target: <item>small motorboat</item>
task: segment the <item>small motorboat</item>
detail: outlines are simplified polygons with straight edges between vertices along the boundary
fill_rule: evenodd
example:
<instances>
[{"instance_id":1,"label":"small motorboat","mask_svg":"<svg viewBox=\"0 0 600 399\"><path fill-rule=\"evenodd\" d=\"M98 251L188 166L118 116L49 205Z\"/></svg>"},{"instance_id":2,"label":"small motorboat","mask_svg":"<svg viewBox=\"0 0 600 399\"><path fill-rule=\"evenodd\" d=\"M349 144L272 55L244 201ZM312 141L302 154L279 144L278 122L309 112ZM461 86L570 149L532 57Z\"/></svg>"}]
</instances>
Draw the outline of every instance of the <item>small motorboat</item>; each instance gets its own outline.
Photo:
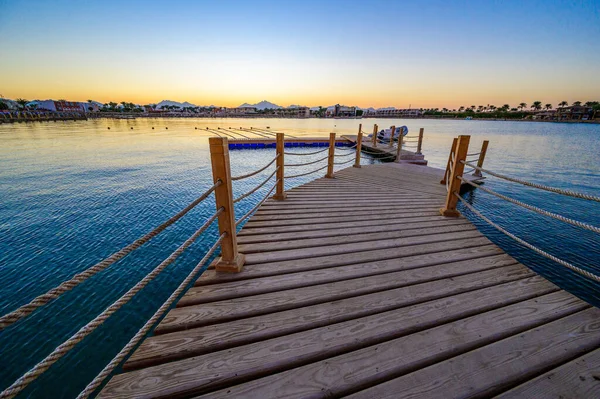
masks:
<instances>
[{"instance_id":1,"label":"small motorboat","mask_svg":"<svg viewBox=\"0 0 600 399\"><path fill-rule=\"evenodd\" d=\"M387 129L383 129L377 133L377 139L382 142L389 142L392 135L391 127ZM400 135L405 136L408 134L408 127L404 125L405 126L396 127L393 136L393 141L397 142ZM368 137L372 138L372 133Z\"/></svg>"}]
</instances>

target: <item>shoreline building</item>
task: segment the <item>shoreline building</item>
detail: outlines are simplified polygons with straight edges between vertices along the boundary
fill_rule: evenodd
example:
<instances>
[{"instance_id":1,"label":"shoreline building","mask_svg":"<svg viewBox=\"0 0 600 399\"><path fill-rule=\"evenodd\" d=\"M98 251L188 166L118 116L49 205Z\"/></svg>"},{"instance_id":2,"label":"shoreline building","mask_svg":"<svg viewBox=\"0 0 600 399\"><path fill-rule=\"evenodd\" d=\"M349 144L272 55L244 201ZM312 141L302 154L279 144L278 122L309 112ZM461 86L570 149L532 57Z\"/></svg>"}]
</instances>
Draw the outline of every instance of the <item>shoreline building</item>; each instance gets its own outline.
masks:
<instances>
[{"instance_id":1,"label":"shoreline building","mask_svg":"<svg viewBox=\"0 0 600 399\"><path fill-rule=\"evenodd\" d=\"M380 117L384 118L391 117L414 118L422 116L422 113L420 109L412 108L405 109L385 108L381 108L374 110L365 110L365 114L362 116L369 117Z\"/></svg>"}]
</instances>

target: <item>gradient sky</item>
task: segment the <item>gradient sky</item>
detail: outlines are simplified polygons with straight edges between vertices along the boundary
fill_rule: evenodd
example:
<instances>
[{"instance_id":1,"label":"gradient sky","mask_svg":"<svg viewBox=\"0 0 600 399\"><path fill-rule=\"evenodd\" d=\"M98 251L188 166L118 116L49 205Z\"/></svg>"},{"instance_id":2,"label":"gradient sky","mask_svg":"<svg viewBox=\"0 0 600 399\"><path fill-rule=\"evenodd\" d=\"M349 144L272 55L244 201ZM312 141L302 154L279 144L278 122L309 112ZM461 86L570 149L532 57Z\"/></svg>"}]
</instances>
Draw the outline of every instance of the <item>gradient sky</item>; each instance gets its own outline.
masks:
<instances>
[{"instance_id":1,"label":"gradient sky","mask_svg":"<svg viewBox=\"0 0 600 399\"><path fill-rule=\"evenodd\" d=\"M0 0L0 94L7 98L88 100L146 103L167 99L205 105L237 106L243 102L256 102L265 99L278 104L327 105L338 103L363 106L428 107L447 107L528 102L536 100L555 105L560 101L600 100L600 1L351 1L176 1L32 1Z\"/></svg>"}]
</instances>

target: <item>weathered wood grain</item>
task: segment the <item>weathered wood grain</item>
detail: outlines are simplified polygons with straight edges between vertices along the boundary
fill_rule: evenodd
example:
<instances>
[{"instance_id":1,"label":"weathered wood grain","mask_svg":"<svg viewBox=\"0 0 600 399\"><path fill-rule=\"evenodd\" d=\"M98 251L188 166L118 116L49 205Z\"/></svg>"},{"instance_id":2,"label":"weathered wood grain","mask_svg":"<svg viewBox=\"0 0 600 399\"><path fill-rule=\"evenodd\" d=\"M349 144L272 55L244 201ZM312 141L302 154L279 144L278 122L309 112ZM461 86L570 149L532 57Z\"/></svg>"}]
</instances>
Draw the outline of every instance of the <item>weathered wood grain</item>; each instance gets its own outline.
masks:
<instances>
[{"instance_id":1,"label":"weathered wood grain","mask_svg":"<svg viewBox=\"0 0 600 399\"><path fill-rule=\"evenodd\" d=\"M288 335L238 347L234 350L225 350L155 366L119 375L114 378L114 387L126 390L127 394L150 394L164 397L168 395L184 393L200 393L238 382L251 377L257 377L281 371L381 343L436 326L447 317L458 317L462 314L460 307L452 314L453 308L439 308L424 306L416 306L408 309L401 309ZM111 383L105 389L106 393L111 393ZM529 312L531 319L534 312Z\"/></svg>"},{"instance_id":2,"label":"weathered wood grain","mask_svg":"<svg viewBox=\"0 0 600 399\"><path fill-rule=\"evenodd\" d=\"M433 272L432 273L464 274L495 267L512 265L518 263L512 257L503 254L450 262L446 258L442 263L432 264L424 257L422 262L416 262L409 264L395 260L390 260L371 265L370 263L315 270L233 282L192 287L186 294L189 300L193 300L195 304L204 303L272 292L282 291L306 286L384 275L391 279L402 280L396 273L409 270L426 268L419 273ZM489 250L489 254L497 253L493 248Z\"/></svg>"},{"instance_id":3,"label":"weathered wood grain","mask_svg":"<svg viewBox=\"0 0 600 399\"><path fill-rule=\"evenodd\" d=\"M527 399L548 398L553 397L567 399L594 398L600 398L600 348L593 351L545 373L498 396L497 399L514 399L518 398Z\"/></svg>"},{"instance_id":4,"label":"weathered wood grain","mask_svg":"<svg viewBox=\"0 0 600 399\"><path fill-rule=\"evenodd\" d=\"M246 268L242 274L223 274L218 282L230 281L284 274L292 272L297 272L320 269L331 267L356 264L367 262L377 262L416 256L423 256L433 259L453 259L453 255L448 253L448 251L467 249L472 248L475 252L484 247L495 247L486 237L473 238L475 239L448 241L415 245L388 249L384 251L378 250L373 250L337 255L329 255L302 260L297 259L267 263L253 264L251 268ZM210 270L207 270L198 281L202 280L206 274L207 278L212 275ZM414 261L414 257L410 259L401 259L402 262ZM212 282L204 280L208 283Z\"/></svg>"},{"instance_id":5,"label":"weathered wood grain","mask_svg":"<svg viewBox=\"0 0 600 399\"><path fill-rule=\"evenodd\" d=\"M585 304L563 291L550 294L488 311L446 324L446 316L437 327L344 354L261 379L228 388L231 397L257 398L285 397L294 398L308 397L317 398L338 397L371 385L377 384L419 368L438 362L479 347L572 314L586 308ZM394 386L394 390L389 390L385 393L390 397L402 396L401 391L406 387ZM432 383L444 378L452 379L452 375L440 374L433 379ZM226 391L212 392L211 397L222 398ZM369 398L379 398L379 391ZM429 398L426 393L415 397ZM462 397L449 394L444 398ZM470 304L464 304L466 310Z\"/></svg>"},{"instance_id":6,"label":"weathered wood grain","mask_svg":"<svg viewBox=\"0 0 600 399\"><path fill-rule=\"evenodd\" d=\"M379 313L426 301L447 294L446 290L433 292L423 290L419 292L413 290L414 296L399 295L400 290L391 290L285 311L218 324L148 337L124 366L128 370L166 362L181 358L194 356L258 341ZM455 307L462 303L469 304L467 312L475 313L557 291L557 287L538 276L534 276L519 280L437 299L433 303L426 305L438 308L442 306Z\"/></svg>"},{"instance_id":7,"label":"weathered wood grain","mask_svg":"<svg viewBox=\"0 0 600 399\"><path fill-rule=\"evenodd\" d=\"M357 393L352 398L397 398L420 397L434 398L463 397L489 397L536 376L540 373L560 365L595 349L600 346L600 308L590 308L478 349L436 364ZM493 328L498 328L501 323L496 323Z\"/></svg>"},{"instance_id":8,"label":"weathered wood grain","mask_svg":"<svg viewBox=\"0 0 600 399\"><path fill-rule=\"evenodd\" d=\"M374 246L379 246L379 242L392 239L425 236L431 236L435 234L463 232L477 230L472 224L458 224L435 227L431 227L408 231L391 229L385 232L356 234L352 235L343 234L333 237L307 238L300 240L286 240L249 244L242 244L238 245L238 250L242 253L246 254L288 250L294 249L309 248L313 250L318 247L331 246L344 244L372 242Z\"/></svg>"},{"instance_id":9,"label":"weathered wood grain","mask_svg":"<svg viewBox=\"0 0 600 399\"><path fill-rule=\"evenodd\" d=\"M351 224L341 230L337 228L333 228L322 230L309 228L309 230L284 233L283 232L277 233L246 235L239 235L237 240L239 244L248 244L266 242L272 242L288 240L297 240L309 238L328 237L334 237L339 236L342 232L345 236L360 235L367 233L372 233L404 230L405 231L418 230L426 228L459 225L472 225L468 220L460 218L454 219L448 219L444 218L442 219L429 222L407 223L399 224L396 222L388 223L384 221L375 224L367 225L360 225L355 228L356 224Z\"/></svg>"},{"instance_id":10,"label":"weathered wood grain","mask_svg":"<svg viewBox=\"0 0 600 399\"><path fill-rule=\"evenodd\" d=\"M520 265L512 265L460 276L444 278L433 281L424 281L417 276L411 279L408 274L405 281L395 281L377 276L369 277L368 280L375 280L381 285L375 286L361 279L323 284L283 291L238 298L194 306L190 305L176 308L170 311L156 330L157 333L165 332L219 323L245 317L249 317L286 310L393 289L405 287L404 293L410 293L414 290L423 289L421 284L430 284L429 289L440 290L444 289L450 292L457 293L487 285L494 285L531 276L534 273ZM405 273L415 273L415 270L410 270Z\"/></svg>"}]
</instances>

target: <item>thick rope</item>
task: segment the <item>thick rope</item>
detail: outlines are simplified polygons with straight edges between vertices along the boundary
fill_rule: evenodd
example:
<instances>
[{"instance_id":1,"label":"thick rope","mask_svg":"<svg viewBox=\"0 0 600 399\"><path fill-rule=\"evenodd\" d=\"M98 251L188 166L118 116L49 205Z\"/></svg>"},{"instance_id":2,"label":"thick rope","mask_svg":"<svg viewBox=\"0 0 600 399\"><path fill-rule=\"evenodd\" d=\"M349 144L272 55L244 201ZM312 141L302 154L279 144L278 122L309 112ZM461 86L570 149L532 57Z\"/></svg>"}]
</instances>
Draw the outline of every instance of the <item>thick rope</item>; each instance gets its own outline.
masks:
<instances>
[{"instance_id":1,"label":"thick rope","mask_svg":"<svg viewBox=\"0 0 600 399\"><path fill-rule=\"evenodd\" d=\"M328 147L318 151L307 153L296 153L284 152L285 155L305 156L309 155L313 155L321 153L330 149Z\"/></svg>"},{"instance_id":2,"label":"thick rope","mask_svg":"<svg viewBox=\"0 0 600 399\"><path fill-rule=\"evenodd\" d=\"M272 137L261 132L255 131L254 131L252 133L260 137L267 138L272 138ZM236 131L247 132L247 131L241 128L229 128L232 130Z\"/></svg>"},{"instance_id":3,"label":"thick rope","mask_svg":"<svg viewBox=\"0 0 600 399\"><path fill-rule=\"evenodd\" d=\"M315 161L299 164L287 164L283 166L288 167L296 167L305 166L317 163L322 161L328 159L328 156L326 156Z\"/></svg>"},{"instance_id":4,"label":"thick rope","mask_svg":"<svg viewBox=\"0 0 600 399\"><path fill-rule=\"evenodd\" d=\"M253 214L269 197L276 187L279 181L280 180L277 180L271 189L267 193L259 203L258 203L248 212L244 215L237 221L236 222L236 227Z\"/></svg>"},{"instance_id":5,"label":"thick rope","mask_svg":"<svg viewBox=\"0 0 600 399\"><path fill-rule=\"evenodd\" d=\"M324 169L328 167L328 165L324 165L326 166L320 168L306 173L294 175L288 176L284 176L285 179L294 178L304 176L315 173Z\"/></svg>"},{"instance_id":6,"label":"thick rope","mask_svg":"<svg viewBox=\"0 0 600 399\"><path fill-rule=\"evenodd\" d=\"M481 152L476 152L478 153L469 153L465 155L467 156L477 156L481 154Z\"/></svg>"},{"instance_id":7,"label":"thick rope","mask_svg":"<svg viewBox=\"0 0 600 399\"><path fill-rule=\"evenodd\" d=\"M337 165L342 165L352 162L356 161L354 160L356 159L352 159L342 162L335 162L332 164Z\"/></svg>"},{"instance_id":8,"label":"thick rope","mask_svg":"<svg viewBox=\"0 0 600 399\"><path fill-rule=\"evenodd\" d=\"M233 203L236 203L251 195L267 183L276 173L279 169L279 167L277 167L270 176L266 178L263 182L248 192L233 200Z\"/></svg>"},{"instance_id":9,"label":"thick rope","mask_svg":"<svg viewBox=\"0 0 600 399\"><path fill-rule=\"evenodd\" d=\"M335 154L335 157L344 157L351 156L355 155L355 151L353 151L342 155L338 154Z\"/></svg>"},{"instance_id":10,"label":"thick rope","mask_svg":"<svg viewBox=\"0 0 600 399\"><path fill-rule=\"evenodd\" d=\"M213 245L202 259L188 275L160 308L154 314L127 344L87 386L77 397L77 399L85 399L95 391L114 370L131 352L157 323L192 282L196 279L206 263L220 245L227 233L223 233Z\"/></svg>"},{"instance_id":11,"label":"thick rope","mask_svg":"<svg viewBox=\"0 0 600 399\"><path fill-rule=\"evenodd\" d=\"M0 331L32 313L37 309L56 299L66 292L72 289L87 279L109 267L146 243L177 221L197 205L205 199L218 187L223 183L220 179L209 189L185 208L165 222L132 243L125 247L98 263L84 271L75 275L69 280L62 283L58 286L37 297L27 304L1 317L0 318Z\"/></svg>"},{"instance_id":12,"label":"thick rope","mask_svg":"<svg viewBox=\"0 0 600 399\"><path fill-rule=\"evenodd\" d=\"M600 233L600 228L592 225L568 218L558 214L553 213L531 205L527 204L491 190L479 184L476 184L463 178L464 177L459 177L460 180L470 185L490 194L507 201L527 209L538 213L584 229L598 233Z\"/></svg>"},{"instance_id":13,"label":"thick rope","mask_svg":"<svg viewBox=\"0 0 600 399\"><path fill-rule=\"evenodd\" d=\"M342 146L338 147L337 145L335 148L337 150L352 150L356 148L358 144L356 142L354 145L350 146Z\"/></svg>"},{"instance_id":14,"label":"thick rope","mask_svg":"<svg viewBox=\"0 0 600 399\"><path fill-rule=\"evenodd\" d=\"M279 154L277 154L274 159L273 159L265 166L258 170L245 175L238 176L234 177L231 178L232 181L236 181L251 177L263 171L273 164L277 159L279 156Z\"/></svg>"},{"instance_id":15,"label":"thick rope","mask_svg":"<svg viewBox=\"0 0 600 399\"><path fill-rule=\"evenodd\" d=\"M252 129L242 128L241 130L245 132L252 133L264 134L268 136L266 137L276 137L276 135L275 133L267 132L269 133L262 131L262 132L257 129Z\"/></svg>"},{"instance_id":16,"label":"thick rope","mask_svg":"<svg viewBox=\"0 0 600 399\"><path fill-rule=\"evenodd\" d=\"M113 314L129 301L151 281L155 278L168 266L172 263L213 223L224 208L220 208L213 216L206 221L203 225L166 259L134 286L116 301L107 308L99 315L80 329L80 330L56 348L53 352L18 379L9 387L0 394L0 399L12 398L22 391L28 385L47 370L57 361L65 355L86 337L90 334Z\"/></svg>"},{"instance_id":17,"label":"thick rope","mask_svg":"<svg viewBox=\"0 0 600 399\"><path fill-rule=\"evenodd\" d=\"M600 282L600 277L586 270L580 268L550 254L521 239L498 225L483 215L457 193L455 191L454 195L471 211L496 229L524 246L545 257L554 261L559 264L568 268L581 275L591 279L597 282Z\"/></svg>"},{"instance_id":18,"label":"thick rope","mask_svg":"<svg viewBox=\"0 0 600 399\"><path fill-rule=\"evenodd\" d=\"M568 196L576 198L579 198L593 201L600 202L600 197L595 196L557 188L543 185L526 181L520 179L514 178L499 174L477 166L472 164L461 161L461 162L470 166L477 170L502 179L535 188Z\"/></svg>"}]
</instances>

